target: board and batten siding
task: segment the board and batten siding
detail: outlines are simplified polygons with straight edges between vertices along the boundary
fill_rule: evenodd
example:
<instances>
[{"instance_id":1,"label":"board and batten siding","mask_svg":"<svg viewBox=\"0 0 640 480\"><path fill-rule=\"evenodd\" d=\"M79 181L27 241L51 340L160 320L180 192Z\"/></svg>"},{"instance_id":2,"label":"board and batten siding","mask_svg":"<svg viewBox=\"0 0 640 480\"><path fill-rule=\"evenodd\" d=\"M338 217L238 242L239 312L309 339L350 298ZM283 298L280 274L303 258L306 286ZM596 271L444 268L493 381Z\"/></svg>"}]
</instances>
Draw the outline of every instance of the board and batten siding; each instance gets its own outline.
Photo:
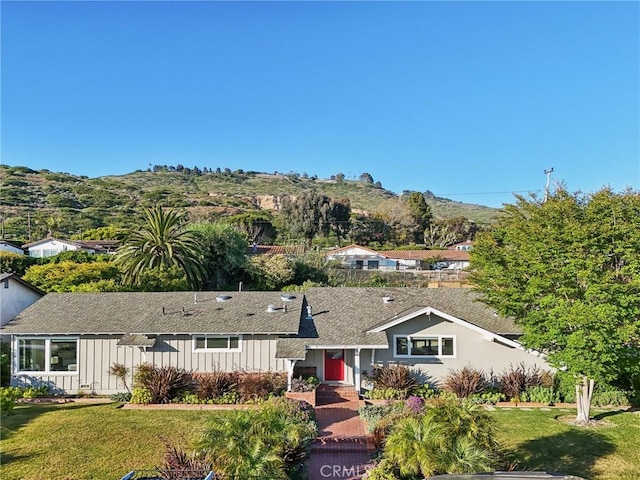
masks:
<instances>
[{"instance_id":1,"label":"board and batten siding","mask_svg":"<svg viewBox=\"0 0 640 480\"><path fill-rule=\"evenodd\" d=\"M145 350L140 347L116 345L121 336L97 335L79 337L78 372L66 372L62 374L32 375L21 374L17 378L19 384L50 385L55 392L73 394L81 391L107 395L127 391L119 380L108 372L114 363L124 364L130 371L127 383L131 388L132 374L137 366L143 363L150 363L158 367L171 366L195 372L211 372L216 370L257 372L262 371L286 371L285 360L275 358L277 337L266 335L243 335L240 352L193 352L193 337L189 335L159 335L154 346Z\"/></svg>"}]
</instances>

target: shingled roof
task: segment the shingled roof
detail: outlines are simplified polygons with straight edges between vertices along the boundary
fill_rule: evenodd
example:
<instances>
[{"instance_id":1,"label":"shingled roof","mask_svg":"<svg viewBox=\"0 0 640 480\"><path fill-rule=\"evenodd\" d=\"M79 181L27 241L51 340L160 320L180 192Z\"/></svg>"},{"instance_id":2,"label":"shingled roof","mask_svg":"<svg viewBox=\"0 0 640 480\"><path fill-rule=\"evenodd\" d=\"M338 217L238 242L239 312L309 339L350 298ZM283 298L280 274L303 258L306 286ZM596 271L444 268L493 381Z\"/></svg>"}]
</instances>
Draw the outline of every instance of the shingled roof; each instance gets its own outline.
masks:
<instances>
[{"instance_id":1,"label":"shingled roof","mask_svg":"<svg viewBox=\"0 0 640 480\"><path fill-rule=\"evenodd\" d=\"M479 301L479 295L468 289L439 288L435 289L383 288L312 288L306 294L307 302L312 307L313 320L303 319L298 337L278 340L277 356L281 358L304 358L304 350L309 346L318 348L331 345L348 347L367 346L388 347L386 332L372 332L374 328L385 324L395 318L406 316L428 307L438 310L496 334L509 335L518 334L522 332L511 320L497 316L493 310ZM383 301L385 297L392 300Z\"/></svg>"},{"instance_id":2,"label":"shingled roof","mask_svg":"<svg viewBox=\"0 0 640 480\"><path fill-rule=\"evenodd\" d=\"M284 302L278 292L109 292L105 293L50 293L23 311L1 329L4 334L187 334L202 333L231 334L254 333L294 334L298 332L305 296L293 294L291 300ZM275 311L267 312L268 305L276 306ZM217 301L220 296L228 297L227 301Z\"/></svg>"}]
</instances>

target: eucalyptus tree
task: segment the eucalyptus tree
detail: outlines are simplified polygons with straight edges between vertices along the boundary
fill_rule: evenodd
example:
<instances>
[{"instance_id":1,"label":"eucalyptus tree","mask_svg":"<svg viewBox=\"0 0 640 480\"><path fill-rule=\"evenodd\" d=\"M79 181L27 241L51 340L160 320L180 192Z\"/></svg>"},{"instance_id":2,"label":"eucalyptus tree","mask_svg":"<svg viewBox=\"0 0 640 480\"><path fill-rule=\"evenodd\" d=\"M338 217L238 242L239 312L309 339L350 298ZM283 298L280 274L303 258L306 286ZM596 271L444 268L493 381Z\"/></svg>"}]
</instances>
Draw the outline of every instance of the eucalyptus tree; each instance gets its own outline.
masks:
<instances>
[{"instance_id":1,"label":"eucalyptus tree","mask_svg":"<svg viewBox=\"0 0 640 480\"><path fill-rule=\"evenodd\" d=\"M594 382L598 381L630 388L633 378L640 379L640 194L630 190L616 194L607 187L591 195L571 194L561 188L545 201L533 196L529 200L519 195L515 204L506 206L493 230L477 235L471 254L471 278L476 290L482 292L486 303L494 307L500 314L513 317L525 332L521 339L525 346L545 354L551 364L573 376L576 381L577 423L588 423Z\"/></svg>"},{"instance_id":2,"label":"eucalyptus tree","mask_svg":"<svg viewBox=\"0 0 640 480\"><path fill-rule=\"evenodd\" d=\"M328 197L319 194L313 190L303 191L296 199L285 198L283 202L280 214L285 224L289 231L290 235L302 237L306 240L307 246L311 247L313 238L320 232L327 233L330 226L330 221L331 201Z\"/></svg>"},{"instance_id":3,"label":"eucalyptus tree","mask_svg":"<svg viewBox=\"0 0 640 480\"><path fill-rule=\"evenodd\" d=\"M194 233L188 229L186 213L173 210L164 210L159 206L143 209L143 222L129 230L127 237L117 252L116 263L123 268L123 283L137 285L142 281L143 273L154 270L164 270L174 267L181 269L185 274L191 288L198 288L202 285L205 272L201 247Z\"/></svg>"}]
</instances>

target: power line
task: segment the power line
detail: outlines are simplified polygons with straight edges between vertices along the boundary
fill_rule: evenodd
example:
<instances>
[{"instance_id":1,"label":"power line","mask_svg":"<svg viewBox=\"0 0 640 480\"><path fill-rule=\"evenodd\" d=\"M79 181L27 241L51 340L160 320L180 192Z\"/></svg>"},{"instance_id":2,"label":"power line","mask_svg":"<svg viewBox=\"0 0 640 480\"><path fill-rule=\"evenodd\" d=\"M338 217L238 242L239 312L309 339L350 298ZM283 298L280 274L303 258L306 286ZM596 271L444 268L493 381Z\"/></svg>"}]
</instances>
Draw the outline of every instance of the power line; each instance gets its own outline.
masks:
<instances>
[{"instance_id":1,"label":"power line","mask_svg":"<svg viewBox=\"0 0 640 480\"><path fill-rule=\"evenodd\" d=\"M484 195L501 194L522 193L526 193L530 192L534 193L536 192L540 192L540 188L536 190L516 190L508 191L486 192L479 192L457 193L437 193L439 194L434 193L434 195L439 197L447 195L447 196L474 195Z\"/></svg>"}]
</instances>

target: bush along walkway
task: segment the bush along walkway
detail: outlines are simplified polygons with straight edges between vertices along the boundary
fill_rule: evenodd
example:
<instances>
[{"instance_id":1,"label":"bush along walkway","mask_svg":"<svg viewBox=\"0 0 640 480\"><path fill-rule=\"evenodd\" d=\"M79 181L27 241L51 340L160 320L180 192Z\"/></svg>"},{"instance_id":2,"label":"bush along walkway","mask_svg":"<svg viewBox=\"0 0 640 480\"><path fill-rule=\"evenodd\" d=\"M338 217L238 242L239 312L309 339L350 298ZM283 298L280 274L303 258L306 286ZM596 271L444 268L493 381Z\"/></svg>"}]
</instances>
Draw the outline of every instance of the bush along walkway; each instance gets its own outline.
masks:
<instances>
[{"instance_id":1,"label":"bush along walkway","mask_svg":"<svg viewBox=\"0 0 640 480\"><path fill-rule=\"evenodd\" d=\"M307 462L307 470L310 480L324 480L328 479L345 480L353 480L360 479L371 465L370 455L373 445L371 438L366 433L365 425L358 413L360 401L353 387L340 387L320 385L317 392L316 420L318 424L318 439L312 444L309 458Z\"/></svg>"}]
</instances>

